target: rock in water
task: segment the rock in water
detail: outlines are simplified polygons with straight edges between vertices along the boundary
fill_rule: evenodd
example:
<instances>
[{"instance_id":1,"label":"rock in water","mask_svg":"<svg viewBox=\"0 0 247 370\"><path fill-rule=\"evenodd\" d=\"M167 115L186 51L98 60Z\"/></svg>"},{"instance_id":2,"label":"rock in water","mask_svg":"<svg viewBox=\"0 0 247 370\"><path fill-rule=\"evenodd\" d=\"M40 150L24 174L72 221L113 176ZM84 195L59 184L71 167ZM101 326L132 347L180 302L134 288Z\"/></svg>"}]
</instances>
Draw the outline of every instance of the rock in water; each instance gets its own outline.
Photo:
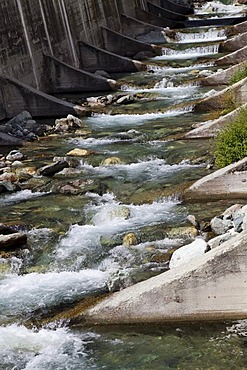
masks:
<instances>
[{"instance_id":1,"label":"rock in water","mask_svg":"<svg viewBox=\"0 0 247 370\"><path fill-rule=\"evenodd\" d=\"M172 256L169 264L169 268L172 269L177 267L183 264L188 263L194 258L204 254L207 248L207 244L203 239L197 238L199 239L196 239L191 243L180 248L175 251Z\"/></svg>"},{"instance_id":2,"label":"rock in water","mask_svg":"<svg viewBox=\"0 0 247 370\"><path fill-rule=\"evenodd\" d=\"M3 250L10 249L15 249L26 244L27 242L27 235L23 233L11 233L13 234L4 235L0 235L0 249L5 249Z\"/></svg>"}]
</instances>

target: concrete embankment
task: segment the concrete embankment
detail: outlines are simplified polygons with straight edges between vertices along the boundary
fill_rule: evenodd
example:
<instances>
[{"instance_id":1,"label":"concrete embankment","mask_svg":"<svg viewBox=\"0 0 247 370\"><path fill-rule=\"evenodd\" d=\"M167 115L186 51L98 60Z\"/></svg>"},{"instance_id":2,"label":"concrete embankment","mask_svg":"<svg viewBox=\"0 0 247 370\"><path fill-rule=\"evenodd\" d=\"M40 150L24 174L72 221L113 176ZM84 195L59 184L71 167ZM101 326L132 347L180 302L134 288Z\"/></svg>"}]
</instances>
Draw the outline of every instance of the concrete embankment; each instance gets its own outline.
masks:
<instances>
[{"instance_id":1,"label":"concrete embankment","mask_svg":"<svg viewBox=\"0 0 247 370\"><path fill-rule=\"evenodd\" d=\"M211 138L216 136L225 126L226 125L234 120L237 116L241 108L247 108L247 103L243 105L239 108L238 108L231 112L217 119L208 121L202 123L197 127L185 134L184 137L190 139Z\"/></svg>"},{"instance_id":2,"label":"concrete embankment","mask_svg":"<svg viewBox=\"0 0 247 370\"><path fill-rule=\"evenodd\" d=\"M186 191L184 195L184 199L188 201L188 200L193 201L220 199L247 199L247 157L238 162L234 163L216 171L213 173L208 175L197 181Z\"/></svg>"},{"instance_id":3,"label":"concrete embankment","mask_svg":"<svg viewBox=\"0 0 247 370\"><path fill-rule=\"evenodd\" d=\"M199 257L194 258L190 262L168 271L160 275L113 294L99 303L83 312L73 320L72 324L83 323L87 325L98 324L118 324L185 321L238 319L247 317L247 232L242 232L236 237Z\"/></svg>"}]
</instances>

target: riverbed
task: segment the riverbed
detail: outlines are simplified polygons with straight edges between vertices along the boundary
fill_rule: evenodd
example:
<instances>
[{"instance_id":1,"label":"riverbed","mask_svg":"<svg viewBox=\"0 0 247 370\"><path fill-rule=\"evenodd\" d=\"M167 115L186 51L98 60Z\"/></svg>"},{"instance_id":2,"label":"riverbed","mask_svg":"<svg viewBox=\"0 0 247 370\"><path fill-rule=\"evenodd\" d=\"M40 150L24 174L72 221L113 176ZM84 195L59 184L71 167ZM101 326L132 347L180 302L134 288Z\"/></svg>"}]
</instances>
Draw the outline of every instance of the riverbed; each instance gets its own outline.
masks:
<instances>
[{"instance_id":1,"label":"riverbed","mask_svg":"<svg viewBox=\"0 0 247 370\"><path fill-rule=\"evenodd\" d=\"M64 157L73 148L83 148L92 151L91 155L80 158L75 172L57 175L41 189L37 178L37 190L24 189L16 193L0 196L1 210L1 222L17 225L28 234L28 245L15 256L0 257L0 369L6 370L95 369L239 369L247 369L247 322L200 323L164 325L151 325L114 327L110 326L86 328L82 325L72 326L68 320L51 320L47 319L85 299L121 289L166 271L171 251L193 240L187 217L189 213L206 222L235 202L227 201L184 203L182 196L183 190L195 181L213 171L213 140L185 140L182 135L196 125L211 118L211 112L195 113L192 107L198 99L214 94L216 88L198 86L197 80L218 69L214 64L214 60L221 55L218 51L219 42L227 37L224 28L207 27L179 31L177 41L162 45L162 55L148 60L146 71L114 76L121 87L115 94L133 94L139 98L129 105L113 105L106 111L83 118L84 128L72 134L47 136L22 148L28 163L38 168L52 161L54 157ZM52 190L64 179L98 182L98 190L76 195L61 194ZM124 237L131 232L135 237L135 243L126 246ZM80 99L81 94L63 96L67 99ZM224 11L234 12L235 8L230 5ZM107 164L108 158L115 158L114 162ZM218 85L217 90L224 88Z\"/></svg>"}]
</instances>

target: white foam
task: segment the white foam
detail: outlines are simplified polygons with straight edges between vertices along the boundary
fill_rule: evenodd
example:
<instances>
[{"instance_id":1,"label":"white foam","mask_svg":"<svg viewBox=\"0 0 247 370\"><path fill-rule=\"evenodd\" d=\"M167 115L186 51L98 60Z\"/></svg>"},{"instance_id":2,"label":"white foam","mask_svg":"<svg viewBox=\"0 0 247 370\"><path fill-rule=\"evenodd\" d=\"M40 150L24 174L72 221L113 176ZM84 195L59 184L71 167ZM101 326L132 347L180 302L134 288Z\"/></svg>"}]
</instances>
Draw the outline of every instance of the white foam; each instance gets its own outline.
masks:
<instances>
[{"instance_id":1,"label":"white foam","mask_svg":"<svg viewBox=\"0 0 247 370\"><path fill-rule=\"evenodd\" d=\"M9 194L1 198L1 203L5 205L11 204L13 203L17 203L28 200L46 195L49 193L41 192L33 192L30 190L26 189L9 195Z\"/></svg>"},{"instance_id":2,"label":"white foam","mask_svg":"<svg viewBox=\"0 0 247 370\"><path fill-rule=\"evenodd\" d=\"M171 221L177 219L178 215L173 209L179 202L176 200L170 200L164 199L158 202L138 206L134 205L122 205L113 198L106 202L106 198L102 198L103 204L93 205L87 209L87 213L92 215L91 218L91 224L83 225L75 225L71 226L67 234L60 242L57 248L56 256L60 259L65 259L74 254L82 256L82 258L87 258L101 252L102 248L100 240L102 236L111 235L115 235L119 233L139 228L148 224L150 225L167 220ZM129 217L127 219L118 212L119 208L123 206L129 208ZM99 201L98 196L94 199Z\"/></svg>"},{"instance_id":3,"label":"white foam","mask_svg":"<svg viewBox=\"0 0 247 370\"><path fill-rule=\"evenodd\" d=\"M29 312L38 309L73 301L82 297L91 291L103 289L107 279L107 273L101 272L97 270L82 270L84 271L76 272L64 271L59 273L51 272L43 274L33 273L21 276L11 275L5 278L0 281L0 312L6 315L15 315Z\"/></svg>"},{"instance_id":4,"label":"white foam","mask_svg":"<svg viewBox=\"0 0 247 370\"><path fill-rule=\"evenodd\" d=\"M217 45L194 47L183 50L176 50L169 48L162 48L162 55L154 57L153 60L162 60L171 59L169 60L176 59L190 59L203 56L210 55L218 53L219 48L219 44L215 44Z\"/></svg>"},{"instance_id":5,"label":"white foam","mask_svg":"<svg viewBox=\"0 0 247 370\"><path fill-rule=\"evenodd\" d=\"M88 366L86 358L86 352L84 348L85 340L90 340L94 336L89 333L79 337L71 333L68 329L62 328L53 329L30 330L23 326L14 325L4 327L0 327L0 362L4 369L15 369L17 363L18 369L33 370L73 369L75 368L88 369Z\"/></svg>"},{"instance_id":6,"label":"white foam","mask_svg":"<svg viewBox=\"0 0 247 370\"><path fill-rule=\"evenodd\" d=\"M106 127L116 126L119 127L119 125L123 126L134 125L136 126L141 125L147 121L155 120L159 118L163 118L175 116L184 114L191 111L192 107L190 106L183 109L172 109L165 112L150 113L140 114L119 114L115 115L101 114L96 114L91 117L87 119L87 122L92 125L93 129L95 127L105 128Z\"/></svg>"}]
</instances>

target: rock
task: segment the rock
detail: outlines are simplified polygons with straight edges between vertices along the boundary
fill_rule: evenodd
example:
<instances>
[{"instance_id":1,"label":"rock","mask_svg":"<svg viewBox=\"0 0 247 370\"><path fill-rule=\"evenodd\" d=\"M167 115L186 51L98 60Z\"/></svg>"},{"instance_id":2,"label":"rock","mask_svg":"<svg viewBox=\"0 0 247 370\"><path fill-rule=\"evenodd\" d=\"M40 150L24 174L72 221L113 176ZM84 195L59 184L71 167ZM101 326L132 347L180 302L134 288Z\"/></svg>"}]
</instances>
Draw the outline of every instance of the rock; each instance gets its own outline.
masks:
<instances>
[{"instance_id":1,"label":"rock","mask_svg":"<svg viewBox=\"0 0 247 370\"><path fill-rule=\"evenodd\" d=\"M187 263L187 264L194 258L203 255L206 251L207 247L207 243L202 239L197 238L193 242L178 249L173 253L169 264L169 268L171 269L179 267L179 266Z\"/></svg>"},{"instance_id":2,"label":"rock","mask_svg":"<svg viewBox=\"0 0 247 370\"><path fill-rule=\"evenodd\" d=\"M102 70L96 70L94 74L98 76L99 76L106 78L110 78L110 76L106 71Z\"/></svg>"},{"instance_id":3,"label":"rock","mask_svg":"<svg viewBox=\"0 0 247 370\"><path fill-rule=\"evenodd\" d=\"M234 229L230 229L227 233L220 235L208 241L208 247L209 245L210 249L213 249L217 247L226 241L238 235L238 232L234 231Z\"/></svg>"},{"instance_id":4,"label":"rock","mask_svg":"<svg viewBox=\"0 0 247 370\"><path fill-rule=\"evenodd\" d=\"M26 244L27 242L27 235L23 233L11 233L13 234L5 235L0 235L0 249L15 249Z\"/></svg>"},{"instance_id":5,"label":"rock","mask_svg":"<svg viewBox=\"0 0 247 370\"><path fill-rule=\"evenodd\" d=\"M0 223L0 235L5 235L13 233L13 229L9 226L2 223Z\"/></svg>"},{"instance_id":6,"label":"rock","mask_svg":"<svg viewBox=\"0 0 247 370\"><path fill-rule=\"evenodd\" d=\"M20 188L17 184L14 184L8 181L0 181L0 193L10 192L14 192L21 189Z\"/></svg>"},{"instance_id":7,"label":"rock","mask_svg":"<svg viewBox=\"0 0 247 370\"><path fill-rule=\"evenodd\" d=\"M22 146L23 144L23 140L20 139L6 133L0 132L0 145L3 146Z\"/></svg>"},{"instance_id":8,"label":"rock","mask_svg":"<svg viewBox=\"0 0 247 370\"><path fill-rule=\"evenodd\" d=\"M120 164L124 164L124 163L120 158L116 157L111 157L107 158L100 164L104 166L113 165Z\"/></svg>"},{"instance_id":9,"label":"rock","mask_svg":"<svg viewBox=\"0 0 247 370\"><path fill-rule=\"evenodd\" d=\"M21 160L25 158L25 157L20 151L16 150L12 150L6 157L7 160L13 162L17 160Z\"/></svg>"},{"instance_id":10,"label":"rock","mask_svg":"<svg viewBox=\"0 0 247 370\"><path fill-rule=\"evenodd\" d=\"M120 105L121 104L125 105L126 104L130 104L134 102L135 100L134 96L132 95L128 95L130 94L126 95L120 98L115 102Z\"/></svg>"},{"instance_id":11,"label":"rock","mask_svg":"<svg viewBox=\"0 0 247 370\"><path fill-rule=\"evenodd\" d=\"M138 243L138 241L136 235L133 233L129 233L125 235L123 239L123 244L124 246L128 246L137 245Z\"/></svg>"},{"instance_id":12,"label":"rock","mask_svg":"<svg viewBox=\"0 0 247 370\"><path fill-rule=\"evenodd\" d=\"M0 182L5 181L13 183L17 181L17 179L16 175L12 172L7 172L1 175L0 176Z\"/></svg>"},{"instance_id":13,"label":"rock","mask_svg":"<svg viewBox=\"0 0 247 370\"><path fill-rule=\"evenodd\" d=\"M70 114L65 118L57 119L55 122L54 132L66 132L75 131L76 129L84 127L83 122L78 118Z\"/></svg>"},{"instance_id":14,"label":"rock","mask_svg":"<svg viewBox=\"0 0 247 370\"><path fill-rule=\"evenodd\" d=\"M79 180L72 181L66 184L61 184L55 187L53 187L52 191L54 192L58 192L65 195L73 195L84 194L87 192L92 191L97 192L99 188L99 183L91 179L87 180L81 179L77 179Z\"/></svg>"},{"instance_id":15,"label":"rock","mask_svg":"<svg viewBox=\"0 0 247 370\"><path fill-rule=\"evenodd\" d=\"M198 220L196 219L194 215L189 215L188 214L187 219L198 231L200 228L200 224Z\"/></svg>"},{"instance_id":16,"label":"rock","mask_svg":"<svg viewBox=\"0 0 247 370\"><path fill-rule=\"evenodd\" d=\"M89 150L80 148L76 148L72 150L67 153L68 156L87 156L95 153L96 152Z\"/></svg>"},{"instance_id":17,"label":"rock","mask_svg":"<svg viewBox=\"0 0 247 370\"><path fill-rule=\"evenodd\" d=\"M225 234L228 230L234 226L232 221L228 219L224 219L223 217L214 217L210 222L212 230L216 235L220 235Z\"/></svg>"},{"instance_id":18,"label":"rock","mask_svg":"<svg viewBox=\"0 0 247 370\"><path fill-rule=\"evenodd\" d=\"M53 164L47 165L41 168L37 171L38 174L44 176L52 176L57 173L64 169L65 168L69 167L69 164L65 161L58 161Z\"/></svg>"},{"instance_id":19,"label":"rock","mask_svg":"<svg viewBox=\"0 0 247 370\"><path fill-rule=\"evenodd\" d=\"M240 204L234 204L234 205L228 208L224 211L222 215L224 219L233 219L233 215L234 213L242 208L242 205Z\"/></svg>"}]
</instances>

